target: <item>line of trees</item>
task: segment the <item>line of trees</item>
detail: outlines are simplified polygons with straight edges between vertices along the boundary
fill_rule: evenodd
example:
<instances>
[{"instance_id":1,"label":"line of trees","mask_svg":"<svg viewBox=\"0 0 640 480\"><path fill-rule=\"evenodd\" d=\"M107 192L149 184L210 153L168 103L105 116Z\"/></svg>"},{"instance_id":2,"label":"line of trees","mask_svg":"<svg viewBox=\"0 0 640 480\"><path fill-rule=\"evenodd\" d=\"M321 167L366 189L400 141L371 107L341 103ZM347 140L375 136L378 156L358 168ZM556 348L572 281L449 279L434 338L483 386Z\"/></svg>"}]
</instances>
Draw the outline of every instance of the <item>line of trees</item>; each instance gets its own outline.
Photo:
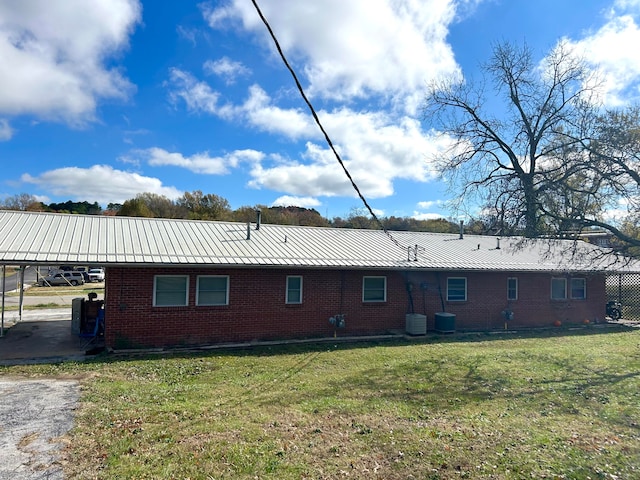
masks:
<instances>
[{"instance_id":1,"label":"line of trees","mask_svg":"<svg viewBox=\"0 0 640 480\"><path fill-rule=\"evenodd\" d=\"M114 215L140 217L251 222L256 221L256 210L260 209L262 222L273 224L365 229L379 229L379 224L361 210L355 209L345 218L339 217L328 219L320 215L317 210L294 206L282 207L270 207L262 205L245 206L232 210L228 201L224 198L214 194L206 194L197 190L192 192L185 192L182 196L175 200L153 193L141 193L121 204L110 202L105 210L96 202L67 202L46 204L39 201L33 196L25 193L9 197L0 203L0 209L96 215ZM380 218L386 229L401 231L424 231L446 233L455 233L460 228L458 224L445 219L418 220L413 218L392 216ZM481 222L473 222L465 228L470 233L486 233Z\"/></svg>"}]
</instances>

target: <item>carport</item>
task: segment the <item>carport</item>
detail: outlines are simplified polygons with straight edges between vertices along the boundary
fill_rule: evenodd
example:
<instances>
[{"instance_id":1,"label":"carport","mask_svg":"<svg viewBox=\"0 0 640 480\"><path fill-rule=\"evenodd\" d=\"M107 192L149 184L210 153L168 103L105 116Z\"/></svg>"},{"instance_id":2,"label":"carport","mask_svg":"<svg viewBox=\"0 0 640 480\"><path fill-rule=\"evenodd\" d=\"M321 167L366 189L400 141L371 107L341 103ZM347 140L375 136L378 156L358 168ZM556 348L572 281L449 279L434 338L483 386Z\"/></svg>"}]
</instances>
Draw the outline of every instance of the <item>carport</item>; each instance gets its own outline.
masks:
<instances>
[{"instance_id":1,"label":"carport","mask_svg":"<svg viewBox=\"0 0 640 480\"><path fill-rule=\"evenodd\" d=\"M83 338L72 331L72 299L80 296L79 294L43 296L32 296L24 295L24 286L38 280L39 267L29 266L19 266L16 274L7 281L5 275L7 266L3 264L1 270L2 276L2 296L0 310L1 321L0 332L0 365L19 363L33 363L59 361L66 359L83 359L88 352L99 351L101 346L95 338ZM45 309L25 309L26 306L52 302L64 304L65 307ZM7 296L5 290L19 290L19 296ZM14 309L8 310L8 307L18 307Z\"/></svg>"},{"instance_id":2,"label":"carport","mask_svg":"<svg viewBox=\"0 0 640 480\"><path fill-rule=\"evenodd\" d=\"M50 310L38 310L25 312L21 321L15 323L0 340L0 365L5 365L17 363L32 363L60 361L66 359L82 359L87 351L87 340L79 337L71 332L71 316L70 309L52 309Z\"/></svg>"}]
</instances>

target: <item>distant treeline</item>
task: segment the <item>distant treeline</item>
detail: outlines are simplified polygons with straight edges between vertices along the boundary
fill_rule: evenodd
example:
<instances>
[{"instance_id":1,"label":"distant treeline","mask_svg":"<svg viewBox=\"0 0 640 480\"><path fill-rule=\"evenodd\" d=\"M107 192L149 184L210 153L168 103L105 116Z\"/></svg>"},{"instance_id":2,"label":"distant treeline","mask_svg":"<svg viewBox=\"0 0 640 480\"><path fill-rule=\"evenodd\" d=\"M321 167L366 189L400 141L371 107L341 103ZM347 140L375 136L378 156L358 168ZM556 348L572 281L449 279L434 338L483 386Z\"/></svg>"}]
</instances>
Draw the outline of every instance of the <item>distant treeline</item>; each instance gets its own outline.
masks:
<instances>
[{"instance_id":1,"label":"distant treeline","mask_svg":"<svg viewBox=\"0 0 640 480\"><path fill-rule=\"evenodd\" d=\"M209 220L245 222L256 222L256 210L261 210L261 222L270 224L366 229L380 229L380 224L374 219L355 209L347 218L337 217L326 219L317 210L294 206L282 207L278 206L272 207L262 205L246 206L233 210L226 199L214 194L203 194L200 190L187 192L175 200L153 193L143 193L123 203L109 203L105 210L97 203L82 202L44 203L29 194L20 194L6 199L0 203L0 209L8 210L35 211L95 215L109 215L160 218ZM399 231L422 231L444 233L456 233L459 229L459 224L442 218L436 219L420 220L409 217L398 217L392 216L379 219L385 229ZM487 233L483 223L478 221L465 225L465 230L470 233Z\"/></svg>"}]
</instances>

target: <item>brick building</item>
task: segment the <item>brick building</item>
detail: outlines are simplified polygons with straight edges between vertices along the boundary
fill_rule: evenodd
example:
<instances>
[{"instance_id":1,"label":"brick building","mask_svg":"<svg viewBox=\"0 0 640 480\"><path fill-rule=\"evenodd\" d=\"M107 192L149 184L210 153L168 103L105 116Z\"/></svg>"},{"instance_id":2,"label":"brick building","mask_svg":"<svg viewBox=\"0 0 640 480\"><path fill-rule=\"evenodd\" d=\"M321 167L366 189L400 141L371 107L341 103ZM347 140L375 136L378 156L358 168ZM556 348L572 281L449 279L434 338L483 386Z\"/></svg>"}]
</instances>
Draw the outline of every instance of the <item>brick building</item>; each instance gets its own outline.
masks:
<instances>
[{"instance_id":1,"label":"brick building","mask_svg":"<svg viewBox=\"0 0 640 480\"><path fill-rule=\"evenodd\" d=\"M110 349L213 344L232 342L379 334L406 330L408 315L426 316L427 331L437 329L439 320L453 318L456 331L549 326L559 321L565 324L605 319L605 271L615 271L615 261L595 246L580 242L526 242L518 238L407 232L392 232L274 225L221 222L74 215L0 211L0 262L6 265L45 265L58 264L99 265L105 267L105 341Z\"/></svg>"}]
</instances>

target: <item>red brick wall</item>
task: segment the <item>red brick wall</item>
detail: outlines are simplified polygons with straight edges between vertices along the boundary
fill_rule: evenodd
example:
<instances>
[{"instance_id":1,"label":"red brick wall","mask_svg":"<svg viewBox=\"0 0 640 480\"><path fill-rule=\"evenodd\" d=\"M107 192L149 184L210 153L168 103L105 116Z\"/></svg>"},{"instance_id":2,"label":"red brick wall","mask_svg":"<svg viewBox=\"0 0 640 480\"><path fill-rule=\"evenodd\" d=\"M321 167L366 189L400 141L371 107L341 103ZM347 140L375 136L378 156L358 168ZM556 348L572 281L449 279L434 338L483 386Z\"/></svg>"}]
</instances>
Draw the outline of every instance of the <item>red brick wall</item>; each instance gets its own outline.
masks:
<instances>
[{"instance_id":1,"label":"red brick wall","mask_svg":"<svg viewBox=\"0 0 640 480\"><path fill-rule=\"evenodd\" d=\"M414 313L427 313L428 329L433 329L434 312L442 311L437 285L439 280L445 297L447 274L390 272L277 269L160 268L109 267L106 276L106 339L108 347L119 348L190 345L278 339L337 336L379 334L394 330L405 331L405 315L412 308L406 287L407 278L413 285L411 295ZM575 323L604 316L605 294L603 277L587 277L587 300L556 302L550 301L550 276L545 274L509 274L470 272L450 276L467 276L468 298L466 302L445 302L445 311L456 314L456 330L469 330L503 328L504 320L500 312L506 308L506 277L515 276L519 278L519 299L510 305L515 315L509 327L549 326L556 320ZM152 306L154 274L189 275L189 305L184 307L156 307ZM229 306L195 306L197 275L229 275ZM362 303L362 277L379 275L387 277L387 301L383 303ZM301 275L303 279L303 303L299 305L285 305L286 275ZM330 316L345 313L346 328L336 330L329 322Z\"/></svg>"}]
</instances>

